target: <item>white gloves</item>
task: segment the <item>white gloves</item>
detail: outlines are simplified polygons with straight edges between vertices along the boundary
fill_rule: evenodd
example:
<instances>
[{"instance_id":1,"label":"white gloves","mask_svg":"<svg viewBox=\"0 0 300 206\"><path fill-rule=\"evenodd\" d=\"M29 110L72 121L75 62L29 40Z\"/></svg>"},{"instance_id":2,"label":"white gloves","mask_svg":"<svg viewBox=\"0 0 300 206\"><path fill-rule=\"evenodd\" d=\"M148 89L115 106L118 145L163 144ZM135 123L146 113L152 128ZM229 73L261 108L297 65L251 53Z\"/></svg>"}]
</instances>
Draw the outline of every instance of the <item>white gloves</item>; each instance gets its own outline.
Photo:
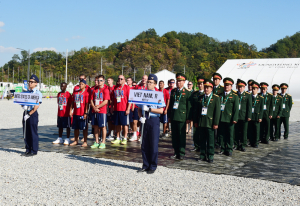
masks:
<instances>
[{"instance_id":1,"label":"white gloves","mask_svg":"<svg viewBox=\"0 0 300 206\"><path fill-rule=\"evenodd\" d=\"M30 118L30 114L29 116L28 114L24 116L24 121L25 121Z\"/></svg>"},{"instance_id":2,"label":"white gloves","mask_svg":"<svg viewBox=\"0 0 300 206\"><path fill-rule=\"evenodd\" d=\"M27 106L23 106L23 108L25 111L29 108Z\"/></svg>"},{"instance_id":3,"label":"white gloves","mask_svg":"<svg viewBox=\"0 0 300 206\"><path fill-rule=\"evenodd\" d=\"M149 111L149 107L145 105L143 105L143 110L145 111Z\"/></svg>"},{"instance_id":4,"label":"white gloves","mask_svg":"<svg viewBox=\"0 0 300 206\"><path fill-rule=\"evenodd\" d=\"M146 119L145 117L140 117L139 121L143 124L145 123Z\"/></svg>"}]
</instances>

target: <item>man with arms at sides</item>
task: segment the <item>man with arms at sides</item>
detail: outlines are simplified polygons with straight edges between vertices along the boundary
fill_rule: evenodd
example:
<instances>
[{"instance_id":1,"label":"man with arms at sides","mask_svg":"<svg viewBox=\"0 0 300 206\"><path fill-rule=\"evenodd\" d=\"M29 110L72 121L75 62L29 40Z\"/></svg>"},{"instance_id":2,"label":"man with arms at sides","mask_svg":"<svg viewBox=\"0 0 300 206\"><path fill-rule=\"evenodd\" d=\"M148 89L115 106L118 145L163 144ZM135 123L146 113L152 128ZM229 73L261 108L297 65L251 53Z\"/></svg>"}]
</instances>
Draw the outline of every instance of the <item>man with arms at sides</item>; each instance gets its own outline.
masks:
<instances>
[{"instance_id":1,"label":"man with arms at sides","mask_svg":"<svg viewBox=\"0 0 300 206\"><path fill-rule=\"evenodd\" d=\"M110 95L110 100L108 102L108 110L107 114L108 128L108 133L109 135L107 139L109 141L113 141L114 139L115 133L114 135L115 130L115 126L114 125L112 122L112 116L113 116L111 112L111 107L113 107L114 89L113 81L114 81L110 76L107 80L108 85L107 87L109 91Z\"/></svg>"},{"instance_id":2,"label":"man with arms at sides","mask_svg":"<svg viewBox=\"0 0 300 206\"><path fill-rule=\"evenodd\" d=\"M175 81L174 79L170 79L169 81L168 79L168 86L169 87L165 88L168 92L170 97L171 97L171 92L175 87ZM170 105L167 112L168 120L167 126L166 133L170 133L171 132L170 125L171 122L170 115L171 110ZM168 137L168 134L166 134L166 137Z\"/></svg>"},{"instance_id":3,"label":"man with arms at sides","mask_svg":"<svg viewBox=\"0 0 300 206\"><path fill-rule=\"evenodd\" d=\"M199 99L200 96L204 94L204 81L205 81L204 77L200 76L198 76L197 79L197 86L199 90L195 91L191 94L191 108L190 113L192 113L191 116L194 116L194 114L198 105ZM199 152L200 150L200 127L196 127L195 130L194 134L193 132L193 136L194 148L190 151L195 151Z\"/></svg>"},{"instance_id":4,"label":"man with arms at sides","mask_svg":"<svg viewBox=\"0 0 300 206\"><path fill-rule=\"evenodd\" d=\"M210 80L205 80L204 87L205 93L200 95L198 101L194 104L197 104L192 108L194 109L193 116L194 124L196 128L200 130L201 136L199 141L199 145L200 157L198 161L207 161L212 164L214 157L214 130L219 128L218 127L220 115L220 100L219 96L213 93L213 82Z\"/></svg>"},{"instance_id":5,"label":"man with arms at sides","mask_svg":"<svg viewBox=\"0 0 300 206\"><path fill-rule=\"evenodd\" d=\"M91 119L94 130L95 137L96 141L91 147L92 148L97 148L102 149L106 147L105 145L106 133L106 127L107 119L106 121L107 111L107 104L110 99L110 94L108 88L109 87L104 87L104 81L105 83L104 76L100 75L98 79L99 83L98 87L94 89L91 99L92 115ZM101 133L102 131L102 141L100 145L99 143L99 137Z\"/></svg>"},{"instance_id":6,"label":"man with arms at sides","mask_svg":"<svg viewBox=\"0 0 300 206\"><path fill-rule=\"evenodd\" d=\"M187 134L191 133L193 124L193 122L194 121L190 120L190 123L187 123L186 128L186 132ZM187 90L191 92L192 94L194 90L193 89L193 84L190 80L188 83L188 87Z\"/></svg>"},{"instance_id":7,"label":"man with arms at sides","mask_svg":"<svg viewBox=\"0 0 300 206\"><path fill-rule=\"evenodd\" d=\"M98 87L98 80L99 76L96 76L95 79L95 85L91 87L91 90L90 97L92 97L92 92L93 94L94 89ZM89 122L91 122L92 110L92 108L89 108ZM90 138L94 137L94 127L92 127L92 133L88 135L88 138Z\"/></svg>"},{"instance_id":8,"label":"man with arms at sides","mask_svg":"<svg viewBox=\"0 0 300 206\"><path fill-rule=\"evenodd\" d=\"M114 89L113 107L111 109L111 113L113 113L113 123L115 126L117 134L117 139L111 142L113 144L119 144L126 145L127 143L128 128L129 122L129 118L130 108L131 104L128 101L130 88L125 84L125 78L123 75L119 75L118 79L117 84ZM120 137L121 130L124 130L124 138L122 141Z\"/></svg>"},{"instance_id":9,"label":"man with arms at sides","mask_svg":"<svg viewBox=\"0 0 300 206\"><path fill-rule=\"evenodd\" d=\"M70 117L73 118L72 128L74 129L74 135L75 141L71 144L69 145L74 146L78 144L79 134L79 130L83 130L84 142L81 147L87 147L87 129L88 113L89 103L88 103L90 99L89 95L89 91L87 91L86 82L84 79L81 79L79 84L80 88L80 91L76 91L73 93L73 97L72 102L70 109Z\"/></svg>"},{"instance_id":10,"label":"man with arms at sides","mask_svg":"<svg viewBox=\"0 0 300 206\"><path fill-rule=\"evenodd\" d=\"M169 93L164 87L164 81L162 80L160 81L159 82L159 91L163 92L164 100L166 106L164 108L163 112L160 116L160 121L163 125L163 134L161 136L163 139L167 137L166 134L167 136L166 128L167 130L168 117L167 113L169 106L170 98Z\"/></svg>"},{"instance_id":11,"label":"man with arms at sides","mask_svg":"<svg viewBox=\"0 0 300 206\"><path fill-rule=\"evenodd\" d=\"M66 92L67 86L68 85L64 82L60 84L61 92L58 93L57 97L58 109L57 126L59 129L59 137L52 143L55 144L60 144L69 145L70 143L70 134L71 120L69 114L70 110L70 106L72 103L72 96L67 90ZM63 141L62 137L63 129L66 128L67 130L67 138Z\"/></svg>"},{"instance_id":12,"label":"man with arms at sides","mask_svg":"<svg viewBox=\"0 0 300 206\"><path fill-rule=\"evenodd\" d=\"M273 141L278 141L279 137L280 118L282 115L282 96L280 95L278 95L278 93L280 86L276 84L275 83L272 87L273 93L273 100L272 98L273 106L273 114L272 118L270 122L270 140ZM274 129L275 126L275 131Z\"/></svg>"},{"instance_id":13,"label":"man with arms at sides","mask_svg":"<svg viewBox=\"0 0 300 206\"><path fill-rule=\"evenodd\" d=\"M284 139L288 139L289 131L289 124L290 110L291 112L293 102L292 97L291 95L286 93L288 86L288 84L284 83L283 82L280 86L281 90L281 95L283 99L282 111L282 115L280 118L280 125L283 124L284 128ZM279 128L280 130L279 134L279 138L280 140L281 132L281 125Z\"/></svg>"}]
</instances>

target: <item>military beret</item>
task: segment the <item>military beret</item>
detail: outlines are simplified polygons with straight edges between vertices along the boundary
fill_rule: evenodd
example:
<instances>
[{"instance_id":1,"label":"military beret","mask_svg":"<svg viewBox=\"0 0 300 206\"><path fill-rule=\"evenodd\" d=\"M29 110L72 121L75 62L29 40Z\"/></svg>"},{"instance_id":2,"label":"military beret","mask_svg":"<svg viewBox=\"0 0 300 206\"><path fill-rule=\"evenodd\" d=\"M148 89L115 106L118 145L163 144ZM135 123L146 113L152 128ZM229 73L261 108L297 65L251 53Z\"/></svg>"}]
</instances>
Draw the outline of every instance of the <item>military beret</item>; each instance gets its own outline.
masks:
<instances>
[{"instance_id":1,"label":"military beret","mask_svg":"<svg viewBox=\"0 0 300 206\"><path fill-rule=\"evenodd\" d=\"M283 82L280 86L280 88L288 88L288 84L284 83Z\"/></svg>"},{"instance_id":2,"label":"military beret","mask_svg":"<svg viewBox=\"0 0 300 206\"><path fill-rule=\"evenodd\" d=\"M157 82L157 76L154 74L149 74L148 79L149 80L153 80Z\"/></svg>"},{"instance_id":3,"label":"military beret","mask_svg":"<svg viewBox=\"0 0 300 206\"><path fill-rule=\"evenodd\" d=\"M279 85L275 84L273 86L272 84L272 89L276 91L278 91L280 87Z\"/></svg>"},{"instance_id":4,"label":"military beret","mask_svg":"<svg viewBox=\"0 0 300 206\"><path fill-rule=\"evenodd\" d=\"M222 80L222 78L221 74L217 73L213 73L212 77L214 78L212 79L218 79Z\"/></svg>"},{"instance_id":5,"label":"military beret","mask_svg":"<svg viewBox=\"0 0 300 206\"><path fill-rule=\"evenodd\" d=\"M38 84L39 82L39 80L37 76L33 74L34 75L31 75L30 79L32 79L36 81Z\"/></svg>"},{"instance_id":6,"label":"military beret","mask_svg":"<svg viewBox=\"0 0 300 206\"><path fill-rule=\"evenodd\" d=\"M240 79L238 79L237 82L237 86L245 86L248 84L246 82Z\"/></svg>"},{"instance_id":7,"label":"military beret","mask_svg":"<svg viewBox=\"0 0 300 206\"><path fill-rule=\"evenodd\" d=\"M205 79L204 82L204 86L208 86L213 87L214 85L213 81L209 80L210 79Z\"/></svg>"},{"instance_id":8,"label":"military beret","mask_svg":"<svg viewBox=\"0 0 300 206\"><path fill-rule=\"evenodd\" d=\"M176 75L176 79L179 80L184 80L185 81L187 79L185 74L181 73L177 73Z\"/></svg>"},{"instance_id":9,"label":"military beret","mask_svg":"<svg viewBox=\"0 0 300 206\"><path fill-rule=\"evenodd\" d=\"M234 84L234 80L228 77L226 77L225 79L224 77L223 83L225 84L229 84L233 85Z\"/></svg>"},{"instance_id":10,"label":"military beret","mask_svg":"<svg viewBox=\"0 0 300 206\"><path fill-rule=\"evenodd\" d=\"M205 80L205 78L201 76L198 76L197 78L197 82L200 83L204 82Z\"/></svg>"},{"instance_id":11,"label":"military beret","mask_svg":"<svg viewBox=\"0 0 300 206\"><path fill-rule=\"evenodd\" d=\"M261 88L265 88L269 86L266 82L261 82L260 85Z\"/></svg>"},{"instance_id":12,"label":"military beret","mask_svg":"<svg viewBox=\"0 0 300 206\"><path fill-rule=\"evenodd\" d=\"M252 88L260 88L260 87L259 83L258 83L254 81L251 83Z\"/></svg>"}]
</instances>

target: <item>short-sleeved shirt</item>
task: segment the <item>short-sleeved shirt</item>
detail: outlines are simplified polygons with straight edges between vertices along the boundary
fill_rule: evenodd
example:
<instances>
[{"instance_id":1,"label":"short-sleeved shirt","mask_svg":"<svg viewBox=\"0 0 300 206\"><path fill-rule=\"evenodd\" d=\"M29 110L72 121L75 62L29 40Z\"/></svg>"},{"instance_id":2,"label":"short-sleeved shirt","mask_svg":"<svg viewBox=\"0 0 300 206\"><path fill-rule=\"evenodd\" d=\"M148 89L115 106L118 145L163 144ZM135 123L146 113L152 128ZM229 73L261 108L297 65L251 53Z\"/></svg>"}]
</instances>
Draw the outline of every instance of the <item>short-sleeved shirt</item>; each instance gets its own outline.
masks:
<instances>
[{"instance_id":1,"label":"short-sleeved shirt","mask_svg":"<svg viewBox=\"0 0 300 206\"><path fill-rule=\"evenodd\" d=\"M74 110L73 115L83 116L85 112L85 108L86 104L88 104L90 99L89 96L89 92L85 90L83 92L79 91L73 93L73 99L72 97L73 106ZM77 102L81 103L79 108L77 108Z\"/></svg>"},{"instance_id":2,"label":"short-sleeved shirt","mask_svg":"<svg viewBox=\"0 0 300 206\"><path fill-rule=\"evenodd\" d=\"M92 99L95 106L101 105L100 104L105 100L110 100L110 96L109 91L107 88L108 87L103 87L102 89L98 87L97 88L96 90L95 88L91 97L91 99ZM99 108L99 112L97 113L101 113L106 114L107 112L107 105L102 106L104 107ZM99 104L97 105L96 104L96 100L99 100ZM94 109L92 109L92 113L95 113Z\"/></svg>"},{"instance_id":3,"label":"short-sleeved shirt","mask_svg":"<svg viewBox=\"0 0 300 206\"><path fill-rule=\"evenodd\" d=\"M58 108L58 117L68 117L70 112L70 108L72 101L72 95L67 91L65 92L59 92L57 96Z\"/></svg>"},{"instance_id":4,"label":"short-sleeved shirt","mask_svg":"<svg viewBox=\"0 0 300 206\"><path fill-rule=\"evenodd\" d=\"M114 107L114 111L126 111L128 105L128 101L130 88L126 85L124 83L123 87L122 85L116 85L114 89L114 96L113 101ZM117 100L119 96L121 101L118 104Z\"/></svg>"},{"instance_id":5,"label":"short-sleeved shirt","mask_svg":"<svg viewBox=\"0 0 300 206\"><path fill-rule=\"evenodd\" d=\"M165 105L167 105L167 100L170 100L170 96L168 91L165 89L161 90L158 91L160 91L164 92L163 93ZM164 109L165 111L166 106Z\"/></svg>"},{"instance_id":6,"label":"short-sleeved shirt","mask_svg":"<svg viewBox=\"0 0 300 206\"><path fill-rule=\"evenodd\" d=\"M80 89L79 85L76 85L73 90L73 95L74 93L75 92L81 91L80 90ZM90 93L91 95L91 89L88 84L87 86L86 84L86 89L89 95Z\"/></svg>"}]
</instances>

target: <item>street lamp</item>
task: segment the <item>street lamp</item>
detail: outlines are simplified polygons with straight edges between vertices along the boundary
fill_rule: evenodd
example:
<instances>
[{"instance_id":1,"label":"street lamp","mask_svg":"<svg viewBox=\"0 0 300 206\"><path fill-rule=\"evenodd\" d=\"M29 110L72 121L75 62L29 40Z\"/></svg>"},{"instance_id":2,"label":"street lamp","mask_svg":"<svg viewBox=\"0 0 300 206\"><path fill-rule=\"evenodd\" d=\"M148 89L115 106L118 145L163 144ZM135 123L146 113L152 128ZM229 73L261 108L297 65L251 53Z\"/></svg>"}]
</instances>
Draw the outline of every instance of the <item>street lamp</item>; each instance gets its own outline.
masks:
<instances>
[{"instance_id":1,"label":"street lamp","mask_svg":"<svg viewBox=\"0 0 300 206\"><path fill-rule=\"evenodd\" d=\"M28 65L27 76L27 80L29 80L30 64L30 50L27 51L28 53ZM20 48L16 48L20 50L26 51L26 50Z\"/></svg>"}]
</instances>

